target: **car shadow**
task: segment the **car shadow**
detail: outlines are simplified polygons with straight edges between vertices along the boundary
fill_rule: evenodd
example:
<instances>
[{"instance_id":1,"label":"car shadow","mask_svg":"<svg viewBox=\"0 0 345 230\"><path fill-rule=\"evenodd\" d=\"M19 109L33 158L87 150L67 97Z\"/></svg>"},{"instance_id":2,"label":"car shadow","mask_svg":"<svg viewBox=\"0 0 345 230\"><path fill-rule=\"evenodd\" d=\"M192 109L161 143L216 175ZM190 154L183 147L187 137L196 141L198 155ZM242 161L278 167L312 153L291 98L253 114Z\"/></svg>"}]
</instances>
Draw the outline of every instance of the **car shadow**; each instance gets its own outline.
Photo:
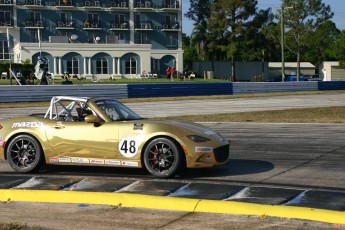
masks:
<instances>
[{"instance_id":1,"label":"car shadow","mask_svg":"<svg viewBox=\"0 0 345 230\"><path fill-rule=\"evenodd\" d=\"M274 169L274 165L270 162L259 160L254 160L232 159L229 163L211 168L191 168L183 170L173 179L194 179L200 177L218 177L231 176L246 175L260 173L269 171ZM145 169L135 168L107 167L83 166L74 166L46 165L37 172L31 174L31 176L44 175L53 175L76 176L95 176L118 177L146 178L156 178L149 174Z\"/></svg>"},{"instance_id":2,"label":"car shadow","mask_svg":"<svg viewBox=\"0 0 345 230\"><path fill-rule=\"evenodd\" d=\"M135 168L109 167L82 166L71 166L63 165L65 166L53 165L46 165L40 169L37 173L47 175L58 175L81 176L95 176L118 177L144 177L149 176L148 172L145 169Z\"/></svg>"},{"instance_id":3,"label":"car shadow","mask_svg":"<svg viewBox=\"0 0 345 230\"><path fill-rule=\"evenodd\" d=\"M212 177L233 176L244 175L260 173L269 171L275 168L271 162L259 160L249 160L237 159L233 159L225 165L218 166L211 168L186 169L179 175L185 178L208 177Z\"/></svg>"}]
</instances>

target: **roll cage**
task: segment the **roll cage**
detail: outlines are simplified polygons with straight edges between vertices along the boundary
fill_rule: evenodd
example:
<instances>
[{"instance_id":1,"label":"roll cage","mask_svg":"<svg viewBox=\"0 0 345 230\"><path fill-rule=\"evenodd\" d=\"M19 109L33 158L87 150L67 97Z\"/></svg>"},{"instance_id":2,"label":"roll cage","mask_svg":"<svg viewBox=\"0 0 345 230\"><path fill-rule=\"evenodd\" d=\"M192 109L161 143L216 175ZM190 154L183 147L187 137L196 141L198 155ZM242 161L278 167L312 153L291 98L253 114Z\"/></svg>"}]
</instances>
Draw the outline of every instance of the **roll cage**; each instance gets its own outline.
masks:
<instances>
[{"instance_id":1,"label":"roll cage","mask_svg":"<svg viewBox=\"0 0 345 230\"><path fill-rule=\"evenodd\" d=\"M87 103L90 98L86 97L80 97L60 96L56 96L51 99L50 105L47 111L44 116L44 118L47 118L51 120L72 121L82 121L85 116L91 114L97 115L96 114L96 113L87 106Z\"/></svg>"}]
</instances>

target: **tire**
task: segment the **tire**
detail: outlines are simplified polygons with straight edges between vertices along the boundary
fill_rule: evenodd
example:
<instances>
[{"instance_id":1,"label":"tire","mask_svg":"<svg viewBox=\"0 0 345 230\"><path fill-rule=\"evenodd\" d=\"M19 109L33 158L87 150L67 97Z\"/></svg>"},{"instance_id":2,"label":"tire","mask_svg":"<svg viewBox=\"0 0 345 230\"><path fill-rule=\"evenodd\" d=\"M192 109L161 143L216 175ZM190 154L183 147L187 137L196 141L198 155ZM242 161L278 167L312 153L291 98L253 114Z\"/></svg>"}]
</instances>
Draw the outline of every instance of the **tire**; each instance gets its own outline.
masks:
<instances>
[{"instance_id":1,"label":"tire","mask_svg":"<svg viewBox=\"0 0 345 230\"><path fill-rule=\"evenodd\" d=\"M11 167L15 170L22 173L26 173L34 171L38 169L42 164L43 154L40 145L36 139L28 135L20 135L12 139L7 148L7 159Z\"/></svg>"},{"instance_id":2,"label":"tire","mask_svg":"<svg viewBox=\"0 0 345 230\"><path fill-rule=\"evenodd\" d=\"M166 138L157 138L150 142L147 146L144 153L143 158L144 163L145 167L149 173L156 177L162 178L166 178L173 177L181 167L181 160L182 158L180 154L179 149L174 142Z\"/></svg>"}]
</instances>

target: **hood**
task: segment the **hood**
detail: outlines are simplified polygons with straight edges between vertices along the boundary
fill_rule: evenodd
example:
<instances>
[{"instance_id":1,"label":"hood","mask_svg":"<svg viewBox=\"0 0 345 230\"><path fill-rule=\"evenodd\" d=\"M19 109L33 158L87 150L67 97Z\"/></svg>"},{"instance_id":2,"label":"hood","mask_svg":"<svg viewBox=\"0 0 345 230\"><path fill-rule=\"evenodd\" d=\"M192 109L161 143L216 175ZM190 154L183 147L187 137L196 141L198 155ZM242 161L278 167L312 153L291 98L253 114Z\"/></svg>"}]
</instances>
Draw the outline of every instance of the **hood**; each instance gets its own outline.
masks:
<instances>
[{"instance_id":1,"label":"hood","mask_svg":"<svg viewBox=\"0 0 345 230\"><path fill-rule=\"evenodd\" d=\"M152 120L149 122L156 122L167 125L172 126L175 128L180 128L180 129L185 131L186 132L200 135L208 137L216 135L216 136L220 136L219 134L207 127L200 124L195 123L191 122L174 120Z\"/></svg>"}]
</instances>

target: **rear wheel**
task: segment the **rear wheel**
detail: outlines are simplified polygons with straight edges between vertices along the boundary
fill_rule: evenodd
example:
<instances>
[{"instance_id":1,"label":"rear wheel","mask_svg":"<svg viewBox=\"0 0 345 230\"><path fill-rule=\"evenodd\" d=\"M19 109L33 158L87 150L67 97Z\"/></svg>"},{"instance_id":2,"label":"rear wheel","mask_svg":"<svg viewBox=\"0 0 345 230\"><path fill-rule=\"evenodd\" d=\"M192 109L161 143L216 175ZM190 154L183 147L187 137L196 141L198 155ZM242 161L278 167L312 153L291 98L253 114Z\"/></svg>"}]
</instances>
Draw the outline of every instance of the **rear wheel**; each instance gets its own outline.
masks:
<instances>
[{"instance_id":1,"label":"rear wheel","mask_svg":"<svg viewBox=\"0 0 345 230\"><path fill-rule=\"evenodd\" d=\"M42 152L38 141L34 138L28 135L20 135L11 140L8 146L7 151L7 159L9 163L12 168L19 172L24 173L30 172L36 170L41 166L42 160Z\"/></svg>"},{"instance_id":2,"label":"rear wheel","mask_svg":"<svg viewBox=\"0 0 345 230\"><path fill-rule=\"evenodd\" d=\"M143 158L144 164L147 170L153 175L160 178L166 178L174 176L179 169L181 165L181 156L178 148L174 142L169 139L165 138L157 138L150 142L145 150Z\"/></svg>"}]
</instances>

